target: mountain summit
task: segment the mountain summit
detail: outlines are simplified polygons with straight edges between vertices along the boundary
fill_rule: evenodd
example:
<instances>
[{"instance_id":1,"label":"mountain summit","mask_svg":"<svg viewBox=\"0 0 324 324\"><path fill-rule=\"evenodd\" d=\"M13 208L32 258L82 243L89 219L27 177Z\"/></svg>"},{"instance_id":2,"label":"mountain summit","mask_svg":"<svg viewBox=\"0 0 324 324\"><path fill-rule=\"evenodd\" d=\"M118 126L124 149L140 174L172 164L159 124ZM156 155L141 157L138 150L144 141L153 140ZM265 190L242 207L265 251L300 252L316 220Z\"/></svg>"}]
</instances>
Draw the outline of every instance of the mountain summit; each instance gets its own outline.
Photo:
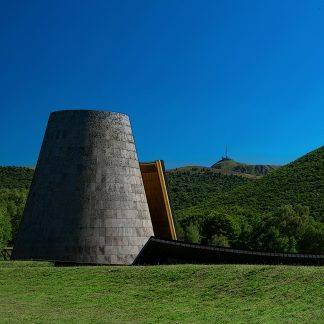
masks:
<instances>
[{"instance_id":1,"label":"mountain summit","mask_svg":"<svg viewBox=\"0 0 324 324\"><path fill-rule=\"evenodd\" d=\"M211 166L211 168L225 172L232 173L232 172L236 173L247 174L258 176L263 176L267 174L271 171L278 168L280 166L272 165L255 165L237 162L227 156L226 156Z\"/></svg>"}]
</instances>

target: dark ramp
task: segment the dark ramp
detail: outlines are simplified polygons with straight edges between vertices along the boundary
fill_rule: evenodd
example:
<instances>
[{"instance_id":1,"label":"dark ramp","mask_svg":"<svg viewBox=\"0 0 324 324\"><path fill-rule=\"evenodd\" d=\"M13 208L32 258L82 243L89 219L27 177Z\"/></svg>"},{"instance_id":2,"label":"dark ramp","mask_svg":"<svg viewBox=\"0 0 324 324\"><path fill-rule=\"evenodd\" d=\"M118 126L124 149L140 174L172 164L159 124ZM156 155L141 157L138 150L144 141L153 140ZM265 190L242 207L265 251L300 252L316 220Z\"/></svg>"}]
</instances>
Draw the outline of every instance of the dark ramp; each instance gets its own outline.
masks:
<instances>
[{"instance_id":1,"label":"dark ramp","mask_svg":"<svg viewBox=\"0 0 324 324\"><path fill-rule=\"evenodd\" d=\"M151 237L133 262L134 265L172 264L179 263L222 264L280 264L303 265L324 265L324 255L289 253L280 253L264 252L240 250L235 249L188 243L180 241L166 240Z\"/></svg>"}]
</instances>

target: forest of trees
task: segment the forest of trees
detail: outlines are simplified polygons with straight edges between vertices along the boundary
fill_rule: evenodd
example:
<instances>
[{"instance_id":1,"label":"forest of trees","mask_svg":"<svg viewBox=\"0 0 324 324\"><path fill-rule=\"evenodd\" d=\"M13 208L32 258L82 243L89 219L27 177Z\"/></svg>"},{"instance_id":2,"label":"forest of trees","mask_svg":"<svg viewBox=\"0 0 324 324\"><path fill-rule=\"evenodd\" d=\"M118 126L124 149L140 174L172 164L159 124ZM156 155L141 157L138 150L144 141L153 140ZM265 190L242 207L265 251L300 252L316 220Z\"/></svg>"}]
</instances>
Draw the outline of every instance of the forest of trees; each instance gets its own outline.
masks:
<instances>
[{"instance_id":1,"label":"forest of trees","mask_svg":"<svg viewBox=\"0 0 324 324\"><path fill-rule=\"evenodd\" d=\"M0 167L0 249L8 245L12 245L13 240L17 233L25 204L28 192L32 179L34 170L30 168L20 167Z\"/></svg>"},{"instance_id":2,"label":"forest of trees","mask_svg":"<svg viewBox=\"0 0 324 324\"><path fill-rule=\"evenodd\" d=\"M194 206L203 201L214 196L217 193L228 192L237 187L255 181L253 179L241 176L233 175L224 175L217 172L210 168L192 167L188 167L183 169L176 169L167 173L169 194L173 209L176 211L182 210L189 207Z\"/></svg>"},{"instance_id":3,"label":"forest of trees","mask_svg":"<svg viewBox=\"0 0 324 324\"><path fill-rule=\"evenodd\" d=\"M0 189L0 250L7 245L12 245L13 240L17 233L21 219L28 191L28 189Z\"/></svg>"},{"instance_id":4,"label":"forest of trees","mask_svg":"<svg viewBox=\"0 0 324 324\"><path fill-rule=\"evenodd\" d=\"M177 223L179 239L199 243L230 247L241 249L268 251L287 252L324 253L324 224L313 219L309 213L309 208L298 204L294 207L290 205L283 205L275 211L264 214L258 214L240 207L224 208L216 209L203 217L191 215L187 217L180 218Z\"/></svg>"}]
</instances>

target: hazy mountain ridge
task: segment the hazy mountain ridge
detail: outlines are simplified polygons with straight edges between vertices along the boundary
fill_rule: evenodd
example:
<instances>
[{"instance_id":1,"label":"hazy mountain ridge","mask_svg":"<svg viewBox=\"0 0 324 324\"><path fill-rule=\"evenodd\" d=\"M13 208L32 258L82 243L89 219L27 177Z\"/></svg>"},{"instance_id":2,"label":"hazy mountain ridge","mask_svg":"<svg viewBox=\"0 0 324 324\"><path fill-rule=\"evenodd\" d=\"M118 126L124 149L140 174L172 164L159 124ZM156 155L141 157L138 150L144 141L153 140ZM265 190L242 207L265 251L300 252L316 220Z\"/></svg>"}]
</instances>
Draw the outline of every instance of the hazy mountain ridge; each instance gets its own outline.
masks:
<instances>
[{"instance_id":1,"label":"hazy mountain ridge","mask_svg":"<svg viewBox=\"0 0 324 324\"><path fill-rule=\"evenodd\" d=\"M185 172L198 171L203 172L207 172L215 174L228 175L239 176L251 179L257 179L261 177L253 174L244 173L240 172L227 170L223 169L218 169L204 166L192 165L193 166L188 166L178 167L173 169L167 170L167 174L179 174Z\"/></svg>"},{"instance_id":2,"label":"hazy mountain ridge","mask_svg":"<svg viewBox=\"0 0 324 324\"><path fill-rule=\"evenodd\" d=\"M199 170L202 172L206 171L210 172L219 173L225 175L238 175L254 179L257 179L280 167L279 165L270 165L256 164L256 165L238 162L232 159L227 157L223 157L223 158L215 163L211 167L196 165L191 165L180 167L174 168L167 171L170 173L178 173L190 171L195 170L195 171Z\"/></svg>"},{"instance_id":3,"label":"hazy mountain ridge","mask_svg":"<svg viewBox=\"0 0 324 324\"><path fill-rule=\"evenodd\" d=\"M281 166L275 165L267 165L257 164L255 165L238 162L232 159L225 157L211 166L212 169L227 171L242 174L248 174L258 176L263 176L267 174L273 170L277 169Z\"/></svg>"}]
</instances>

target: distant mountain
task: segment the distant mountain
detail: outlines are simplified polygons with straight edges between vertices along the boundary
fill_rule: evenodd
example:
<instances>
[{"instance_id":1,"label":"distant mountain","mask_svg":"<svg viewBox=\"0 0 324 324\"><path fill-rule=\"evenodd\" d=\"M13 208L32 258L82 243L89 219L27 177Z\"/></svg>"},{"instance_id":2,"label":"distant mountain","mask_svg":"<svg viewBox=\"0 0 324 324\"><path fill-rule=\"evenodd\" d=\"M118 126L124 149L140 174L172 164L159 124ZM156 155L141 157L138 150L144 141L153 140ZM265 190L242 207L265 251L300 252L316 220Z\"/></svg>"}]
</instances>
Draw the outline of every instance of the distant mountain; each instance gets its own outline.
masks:
<instances>
[{"instance_id":1,"label":"distant mountain","mask_svg":"<svg viewBox=\"0 0 324 324\"><path fill-rule=\"evenodd\" d=\"M211 166L212 169L223 171L223 173L246 174L257 176L263 176L267 174L271 171L276 169L280 167L276 165L252 165L244 163L236 162L236 161L232 159L227 157L223 157L223 158Z\"/></svg>"}]
</instances>

